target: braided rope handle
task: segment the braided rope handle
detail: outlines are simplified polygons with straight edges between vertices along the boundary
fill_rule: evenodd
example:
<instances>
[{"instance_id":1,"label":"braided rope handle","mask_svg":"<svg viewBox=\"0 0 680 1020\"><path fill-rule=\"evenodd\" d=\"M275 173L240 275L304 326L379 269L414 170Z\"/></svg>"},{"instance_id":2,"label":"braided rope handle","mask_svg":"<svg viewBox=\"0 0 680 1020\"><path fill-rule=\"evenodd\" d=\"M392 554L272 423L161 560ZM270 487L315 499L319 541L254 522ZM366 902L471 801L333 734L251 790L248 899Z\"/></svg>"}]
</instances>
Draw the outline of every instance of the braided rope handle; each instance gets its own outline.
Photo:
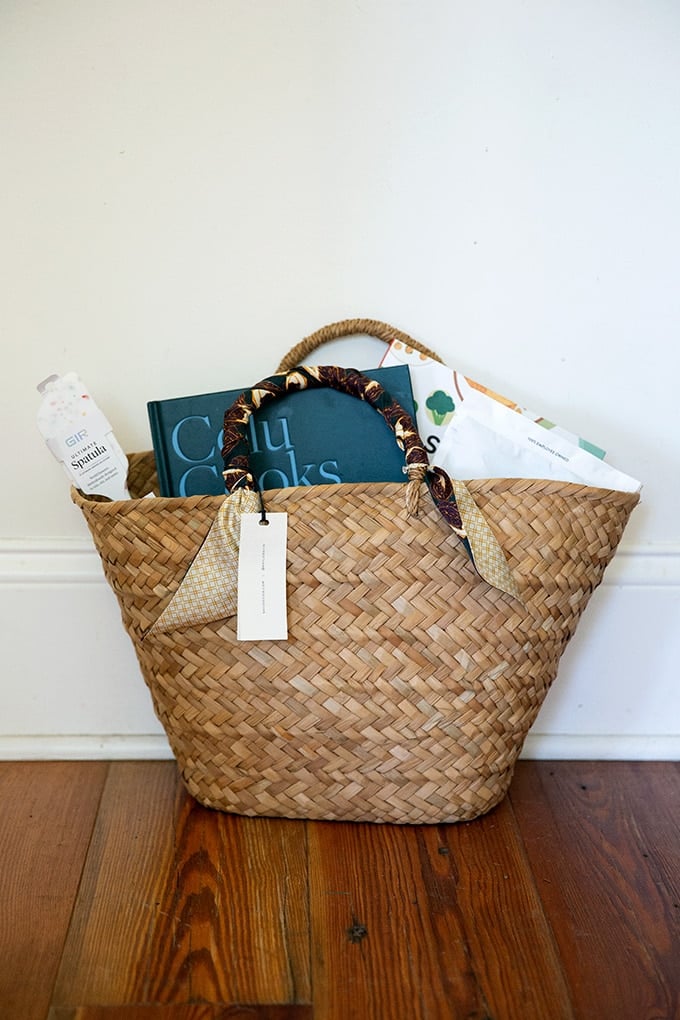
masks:
<instances>
[{"instance_id":1,"label":"braided rope handle","mask_svg":"<svg viewBox=\"0 0 680 1020\"><path fill-rule=\"evenodd\" d=\"M388 324L377 320L356 318L343 320L322 327L302 340L289 351L281 361L277 369L277 374L284 373L304 363L307 355L324 344L340 338L356 335L367 335L383 341L389 345L393 340L397 340L440 363L442 359L434 352L405 333Z\"/></svg>"}]
</instances>

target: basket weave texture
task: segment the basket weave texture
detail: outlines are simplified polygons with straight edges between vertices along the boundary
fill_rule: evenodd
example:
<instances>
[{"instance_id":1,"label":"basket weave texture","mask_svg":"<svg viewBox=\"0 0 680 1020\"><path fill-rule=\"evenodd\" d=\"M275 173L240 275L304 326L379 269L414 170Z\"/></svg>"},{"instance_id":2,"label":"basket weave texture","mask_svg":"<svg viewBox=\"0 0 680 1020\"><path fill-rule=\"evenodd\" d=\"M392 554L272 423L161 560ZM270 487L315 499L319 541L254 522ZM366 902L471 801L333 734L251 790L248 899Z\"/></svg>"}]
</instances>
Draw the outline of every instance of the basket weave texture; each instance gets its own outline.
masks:
<instances>
[{"instance_id":1,"label":"basket weave texture","mask_svg":"<svg viewBox=\"0 0 680 1020\"><path fill-rule=\"evenodd\" d=\"M618 544L638 495L557 482L516 479L470 481L467 486L497 537L520 588L523 603L481 581L464 550L423 489L419 517L406 514L403 484L373 483L272 490L267 493L267 510L288 512L288 642L237 642L235 618L166 633L147 633L174 594L212 524L223 497L141 499L155 484L153 454L131 454L129 485L133 500L111 503L72 493L86 518L158 714L189 791L206 806L241 814L401 823L439 823L469 820L489 810L505 796L522 745L557 671L559 659Z\"/></svg>"}]
</instances>

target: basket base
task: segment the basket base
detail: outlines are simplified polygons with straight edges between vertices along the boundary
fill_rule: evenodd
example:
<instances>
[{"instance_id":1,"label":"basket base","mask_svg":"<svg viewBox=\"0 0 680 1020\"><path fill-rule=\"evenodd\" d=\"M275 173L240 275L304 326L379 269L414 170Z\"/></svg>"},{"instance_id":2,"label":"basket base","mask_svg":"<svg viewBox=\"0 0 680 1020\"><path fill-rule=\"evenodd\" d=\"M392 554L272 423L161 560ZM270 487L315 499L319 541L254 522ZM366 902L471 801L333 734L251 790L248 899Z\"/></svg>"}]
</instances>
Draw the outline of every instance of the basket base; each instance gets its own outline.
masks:
<instances>
[{"instance_id":1,"label":"basket base","mask_svg":"<svg viewBox=\"0 0 680 1020\"><path fill-rule=\"evenodd\" d=\"M493 778L467 777L459 781L460 792L454 793L450 779L444 778L439 789L432 789L432 782L420 790L409 784L405 792L394 791L394 783L384 782L385 794L375 793L376 783L371 783L372 793L357 789L357 784L348 782L344 790L341 783L334 783L326 792L318 790L287 795L277 788L270 790L256 777L241 792L206 784L203 776L190 767L180 765L179 770L183 784L192 797L205 808L241 816L280 818L309 821L355 822L379 824L439 825L471 821L493 810L506 797L514 772L514 765Z\"/></svg>"}]
</instances>

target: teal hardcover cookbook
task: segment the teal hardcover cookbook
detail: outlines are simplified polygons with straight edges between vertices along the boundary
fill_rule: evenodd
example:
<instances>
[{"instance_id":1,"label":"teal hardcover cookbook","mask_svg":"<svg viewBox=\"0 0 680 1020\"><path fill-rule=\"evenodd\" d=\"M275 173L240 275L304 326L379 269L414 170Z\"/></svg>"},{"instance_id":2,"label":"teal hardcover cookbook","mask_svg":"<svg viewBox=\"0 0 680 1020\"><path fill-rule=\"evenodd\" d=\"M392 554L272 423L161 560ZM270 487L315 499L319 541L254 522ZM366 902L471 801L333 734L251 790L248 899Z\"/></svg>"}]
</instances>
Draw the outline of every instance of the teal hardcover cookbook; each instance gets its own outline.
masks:
<instances>
[{"instance_id":1,"label":"teal hardcover cookbook","mask_svg":"<svg viewBox=\"0 0 680 1020\"><path fill-rule=\"evenodd\" d=\"M404 456L387 424L372 407L342 392L326 388L303 391L289 395L257 412L249 423L250 463L262 490L292 486L369 481L383 482L404 481ZM151 401L147 406L161 496L219 495L225 492L221 451L224 412L244 390L234 390ZM415 410L408 366L394 366L363 371L365 375L379 382L415 421Z\"/></svg>"}]
</instances>

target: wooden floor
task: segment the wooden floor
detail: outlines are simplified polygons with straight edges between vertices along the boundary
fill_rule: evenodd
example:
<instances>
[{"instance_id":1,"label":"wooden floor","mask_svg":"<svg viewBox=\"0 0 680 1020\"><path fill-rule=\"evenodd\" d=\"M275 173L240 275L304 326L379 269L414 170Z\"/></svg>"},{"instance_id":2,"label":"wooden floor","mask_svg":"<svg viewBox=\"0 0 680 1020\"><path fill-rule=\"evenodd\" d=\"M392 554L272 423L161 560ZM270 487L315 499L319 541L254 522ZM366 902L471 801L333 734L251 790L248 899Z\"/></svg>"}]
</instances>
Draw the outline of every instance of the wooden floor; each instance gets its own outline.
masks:
<instances>
[{"instance_id":1,"label":"wooden floor","mask_svg":"<svg viewBox=\"0 0 680 1020\"><path fill-rule=\"evenodd\" d=\"M237 818L203 810L182 790L172 762L0 763L0 1019L7 1020L420 1020L677 1020L680 1016L680 765L668 763L521 763L507 801L483 819L450 827L400 827Z\"/></svg>"}]
</instances>

